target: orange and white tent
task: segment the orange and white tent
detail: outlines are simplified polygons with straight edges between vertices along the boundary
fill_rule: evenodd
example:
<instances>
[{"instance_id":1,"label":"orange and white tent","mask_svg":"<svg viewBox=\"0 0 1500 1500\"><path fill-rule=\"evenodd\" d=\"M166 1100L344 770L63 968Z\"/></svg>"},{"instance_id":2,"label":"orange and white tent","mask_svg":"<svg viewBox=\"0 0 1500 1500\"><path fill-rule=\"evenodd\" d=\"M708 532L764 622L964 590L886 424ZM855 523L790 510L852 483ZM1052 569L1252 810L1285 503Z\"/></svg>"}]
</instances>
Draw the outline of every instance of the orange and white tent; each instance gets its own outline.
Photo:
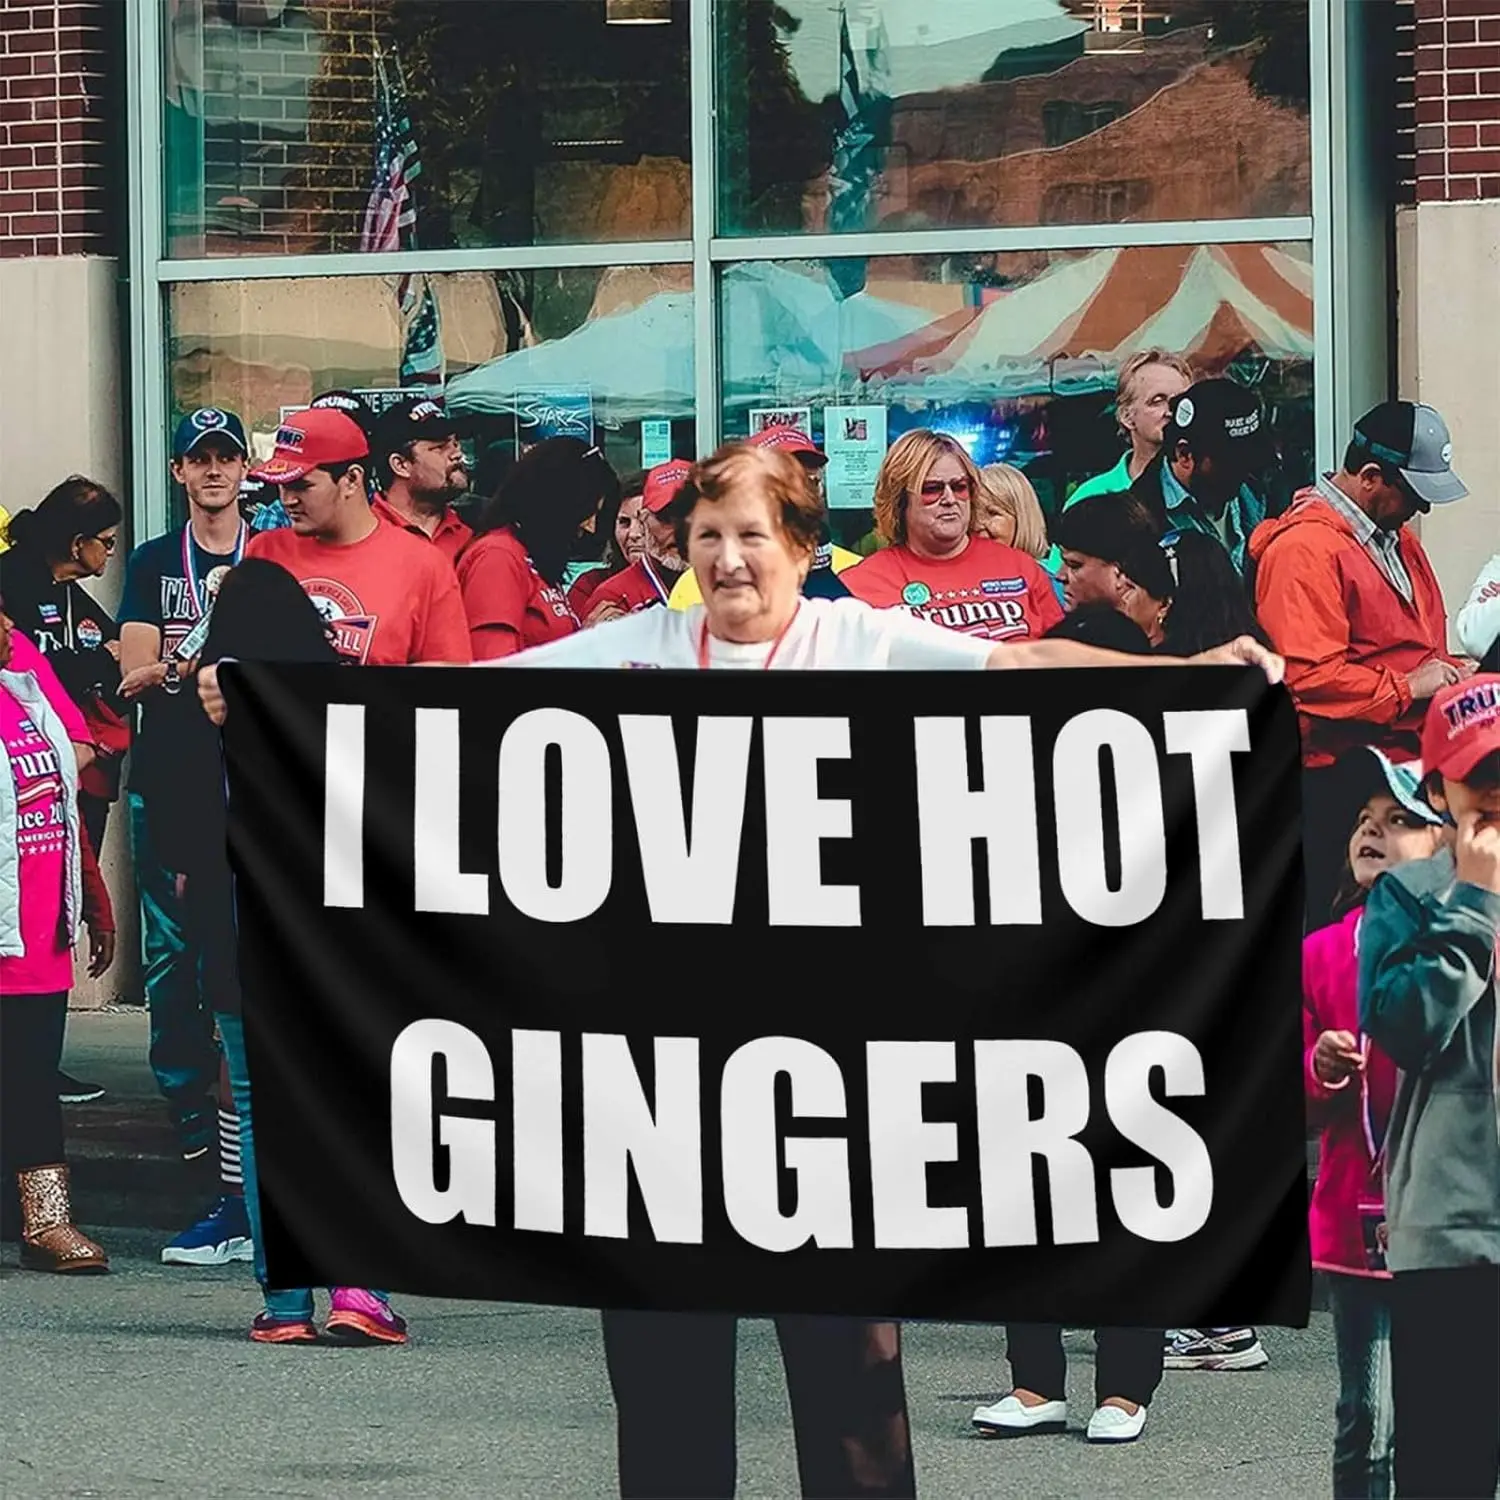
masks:
<instances>
[{"instance_id":1,"label":"orange and white tent","mask_svg":"<svg viewBox=\"0 0 1500 1500\"><path fill-rule=\"evenodd\" d=\"M1156 345L1184 355L1202 375L1220 374L1232 361L1247 355L1273 362L1310 361L1314 349L1311 264L1278 247L1258 245L1114 247L1069 257L1025 285L999 295L985 307L942 319L899 340L849 354L845 365L872 386L896 387L889 394L933 400L1054 392L1064 394L1111 388L1120 364L1135 350Z\"/></svg>"}]
</instances>

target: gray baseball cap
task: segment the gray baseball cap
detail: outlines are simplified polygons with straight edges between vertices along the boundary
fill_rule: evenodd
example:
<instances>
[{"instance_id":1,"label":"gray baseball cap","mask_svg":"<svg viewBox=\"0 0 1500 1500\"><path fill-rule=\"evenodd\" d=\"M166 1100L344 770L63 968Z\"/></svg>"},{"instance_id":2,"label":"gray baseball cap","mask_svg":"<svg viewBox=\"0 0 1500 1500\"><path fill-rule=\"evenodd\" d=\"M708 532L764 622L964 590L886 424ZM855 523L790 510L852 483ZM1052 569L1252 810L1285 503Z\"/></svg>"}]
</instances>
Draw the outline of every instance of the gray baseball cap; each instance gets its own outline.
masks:
<instances>
[{"instance_id":1,"label":"gray baseball cap","mask_svg":"<svg viewBox=\"0 0 1500 1500\"><path fill-rule=\"evenodd\" d=\"M1429 504L1445 504L1464 498L1469 491L1451 467L1452 445L1449 429L1440 414L1431 406L1402 401L1385 401L1367 413L1354 425L1353 442L1376 459L1397 467L1415 494Z\"/></svg>"}]
</instances>

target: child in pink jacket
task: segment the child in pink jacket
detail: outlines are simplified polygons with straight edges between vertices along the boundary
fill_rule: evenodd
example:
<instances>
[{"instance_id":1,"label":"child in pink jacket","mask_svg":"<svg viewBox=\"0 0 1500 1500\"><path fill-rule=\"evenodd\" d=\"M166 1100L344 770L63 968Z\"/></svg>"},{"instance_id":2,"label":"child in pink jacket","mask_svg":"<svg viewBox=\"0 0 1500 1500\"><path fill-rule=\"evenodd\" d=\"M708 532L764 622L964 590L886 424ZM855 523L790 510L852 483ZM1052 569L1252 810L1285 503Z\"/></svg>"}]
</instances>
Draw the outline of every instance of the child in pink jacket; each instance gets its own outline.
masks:
<instances>
[{"instance_id":1,"label":"child in pink jacket","mask_svg":"<svg viewBox=\"0 0 1500 1500\"><path fill-rule=\"evenodd\" d=\"M1390 1494L1393 1428L1389 1355L1389 1275L1384 1266L1380 1149L1395 1093L1396 1065L1358 1033L1357 945L1364 898L1378 875L1402 862L1431 857L1443 839L1443 818L1420 796L1421 767L1414 764L1395 765L1374 748L1351 752L1339 761L1351 824L1344 885L1335 909L1344 913L1339 921L1308 934L1303 945L1304 1077L1310 1124L1321 1129L1319 1163L1309 1216L1313 1266L1328 1274L1340 1381L1333 1460L1333 1496L1383 1500Z\"/></svg>"}]
</instances>

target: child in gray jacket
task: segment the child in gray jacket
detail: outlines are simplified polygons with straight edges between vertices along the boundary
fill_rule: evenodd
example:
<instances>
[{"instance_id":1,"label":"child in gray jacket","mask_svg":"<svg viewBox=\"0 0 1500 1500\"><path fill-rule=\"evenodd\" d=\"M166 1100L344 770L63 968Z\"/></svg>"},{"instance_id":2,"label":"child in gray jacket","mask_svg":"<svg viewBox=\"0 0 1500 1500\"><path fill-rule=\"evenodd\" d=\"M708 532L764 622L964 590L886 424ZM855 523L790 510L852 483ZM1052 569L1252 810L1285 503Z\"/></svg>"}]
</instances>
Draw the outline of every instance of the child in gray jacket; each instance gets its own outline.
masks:
<instances>
[{"instance_id":1,"label":"child in gray jacket","mask_svg":"<svg viewBox=\"0 0 1500 1500\"><path fill-rule=\"evenodd\" d=\"M1430 801L1456 825L1453 848L1388 872L1375 881L1359 936L1361 1029L1402 1069L1385 1142L1387 1260L1393 1279L1391 1344L1397 1496L1494 1496L1500 1469L1500 1084L1496 1013L1497 934L1500 930L1500 675L1487 673L1443 689L1430 704L1421 741Z\"/></svg>"}]
</instances>

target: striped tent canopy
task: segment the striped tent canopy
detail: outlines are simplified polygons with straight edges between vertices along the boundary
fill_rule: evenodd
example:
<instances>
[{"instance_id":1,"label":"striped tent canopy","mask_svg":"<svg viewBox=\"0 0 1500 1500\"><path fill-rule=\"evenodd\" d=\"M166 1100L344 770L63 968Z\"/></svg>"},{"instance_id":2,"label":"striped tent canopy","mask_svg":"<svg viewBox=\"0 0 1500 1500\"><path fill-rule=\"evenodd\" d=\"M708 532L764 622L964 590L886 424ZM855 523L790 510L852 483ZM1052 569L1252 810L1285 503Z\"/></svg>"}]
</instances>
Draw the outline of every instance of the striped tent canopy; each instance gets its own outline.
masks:
<instances>
[{"instance_id":1,"label":"striped tent canopy","mask_svg":"<svg viewBox=\"0 0 1500 1500\"><path fill-rule=\"evenodd\" d=\"M1156 345L1184 355L1204 375L1216 375L1246 355L1272 362L1310 361L1314 349L1311 265L1282 249L1262 245L1115 247L1072 257L980 309L965 309L898 340L851 353L845 365L872 385L894 384L908 398L917 386L926 401L1052 393L1073 394L1112 388L1120 364L1134 350Z\"/></svg>"}]
</instances>

